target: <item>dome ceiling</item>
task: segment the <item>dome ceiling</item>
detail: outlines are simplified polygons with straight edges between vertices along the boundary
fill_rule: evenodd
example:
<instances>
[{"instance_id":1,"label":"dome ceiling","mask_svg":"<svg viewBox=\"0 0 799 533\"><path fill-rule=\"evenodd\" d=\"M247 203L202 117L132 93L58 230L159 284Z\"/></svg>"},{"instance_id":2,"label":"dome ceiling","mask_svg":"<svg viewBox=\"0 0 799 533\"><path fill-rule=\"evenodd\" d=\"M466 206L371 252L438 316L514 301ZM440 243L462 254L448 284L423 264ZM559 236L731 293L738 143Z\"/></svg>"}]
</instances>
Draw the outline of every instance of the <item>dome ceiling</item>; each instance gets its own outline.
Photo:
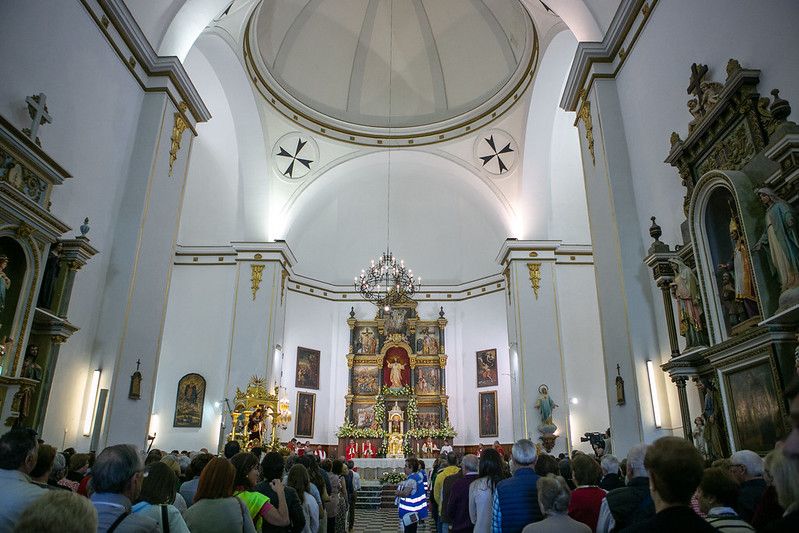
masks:
<instances>
[{"instance_id":1,"label":"dome ceiling","mask_svg":"<svg viewBox=\"0 0 799 533\"><path fill-rule=\"evenodd\" d=\"M350 142L365 144L422 144L451 138L480 127L505 112L524 90L532 77L537 52L534 26L526 10L518 0L264 0L250 18L245 39L245 55L248 69L261 94L283 114L314 131Z\"/></svg>"}]
</instances>

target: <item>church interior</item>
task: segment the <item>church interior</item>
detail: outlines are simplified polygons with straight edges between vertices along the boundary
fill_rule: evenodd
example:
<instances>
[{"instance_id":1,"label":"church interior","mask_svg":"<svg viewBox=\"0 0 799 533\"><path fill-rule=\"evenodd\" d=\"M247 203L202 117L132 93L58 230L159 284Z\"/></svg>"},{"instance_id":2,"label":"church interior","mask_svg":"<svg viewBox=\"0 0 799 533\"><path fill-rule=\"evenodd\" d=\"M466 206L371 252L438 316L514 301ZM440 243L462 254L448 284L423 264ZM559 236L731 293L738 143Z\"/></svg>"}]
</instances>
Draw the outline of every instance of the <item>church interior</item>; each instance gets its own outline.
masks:
<instances>
[{"instance_id":1,"label":"church interior","mask_svg":"<svg viewBox=\"0 0 799 533\"><path fill-rule=\"evenodd\" d=\"M799 131L792 105L799 105L799 9L794 1L706 0L32 0L0 6L0 280L0 419L6 428L29 427L58 449L97 450L125 442L142 449L222 451L228 441L271 449L321 448L328 455L358 458L364 479L411 456L434 457L445 446L464 454L529 438L545 454L595 453L598 442L622 459L633 446L667 436L684 437L710 462L744 449L765 455L792 430L785 392L799 370L799 187Z\"/></svg>"}]
</instances>

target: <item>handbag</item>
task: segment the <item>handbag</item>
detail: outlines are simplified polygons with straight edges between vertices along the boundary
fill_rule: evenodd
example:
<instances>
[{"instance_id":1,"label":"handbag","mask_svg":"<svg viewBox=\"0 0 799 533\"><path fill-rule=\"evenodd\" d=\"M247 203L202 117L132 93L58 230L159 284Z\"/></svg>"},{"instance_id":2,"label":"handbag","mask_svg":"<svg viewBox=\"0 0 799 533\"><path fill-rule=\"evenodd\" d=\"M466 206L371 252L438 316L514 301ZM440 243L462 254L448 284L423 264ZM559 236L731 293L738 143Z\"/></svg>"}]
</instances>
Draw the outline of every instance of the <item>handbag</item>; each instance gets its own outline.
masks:
<instances>
[{"instance_id":1,"label":"handbag","mask_svg":"<svg viewBox=\"0 0 799 533\"><path fill-rule=\"evenodd\" d=\"M403 515L402 520L402 524L406 527L415 524L419 522L419 516L417 512L410 512Z\"/></svg>"}]
</instances>

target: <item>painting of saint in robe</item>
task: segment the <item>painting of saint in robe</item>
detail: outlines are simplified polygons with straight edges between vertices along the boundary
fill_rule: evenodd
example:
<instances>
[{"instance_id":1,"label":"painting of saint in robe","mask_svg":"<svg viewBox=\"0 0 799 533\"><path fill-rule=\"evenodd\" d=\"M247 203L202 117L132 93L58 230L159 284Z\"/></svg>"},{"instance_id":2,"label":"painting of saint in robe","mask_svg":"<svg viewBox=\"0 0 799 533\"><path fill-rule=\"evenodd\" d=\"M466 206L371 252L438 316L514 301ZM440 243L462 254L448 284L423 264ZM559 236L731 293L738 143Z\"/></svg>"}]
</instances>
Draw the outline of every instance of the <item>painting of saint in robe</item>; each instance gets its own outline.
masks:
<instances>
[{"instance_id":1,"label":"painting of saint in robe","mask_svg":"<svg viewBox=\"0 0 799 533\"><path fill-rule=\"evenodd\" d=\"M319 389L320 355L320 351L307 348L298 347L297 351L295 387L299 388L314 389Z\"/></svg>"},{"instance_id":2,"label":"painting of saint in robe","mask_svg":"<svg viewBox=\"0 0 799 533\"><path fill-rule=\"evenodd\" d=\"M497 406L496 399L496 391L484 392L479 393L479 435L481 438L486 437L494 437L498 436Z\"/></svg>"},{"instance_id":3,"label":"painting of saint in robe","mask_svg":"<svg viewBox=\"0 0 799 533\"><path fill-rule=\"evenodd\" d=\"M375 395L379 393L379 385L378 381L379 375L379 368L375 366L355 365L353 368L353 390L356 395Z\"/></svg>"},{"instance_id":4,"label":"painting of saint in robe","mask_svg":"<svg viewBox=\"0 0 799 533\"><path fill-rule=\"evenodd\" d=\"M21 289L25 276L27 265L23 249L15 240L9 237L0 237L0 344L10 347L12 343L12 333ZM3 369L11 369L10 362L0 361Z\"/></svg>"},{"instance_id":5,"label":"painting of saint in robe","mask_svg":"<svg viewBox=\"0 0 799 533\"><path fill-rule=\"evenodd\" d=\"M438 394L440 390L440 371L439 367L417 367L416 393L418 394L425 395Z\"/></svg>"},{"instance_id":6,"label":"painting of saint in robe","mask_svg":"<svg viewBox=\"0 0 799 533\"><path fill-rule=\"evenodd\" d=\"M761 453L765 453L773 449L778 437L782 435L785 429L779 401L780 396L776 386L769 361L762 361L732 372L726 375L728 393L731 400L735 441L737 449L746 449Z\"/></svg>"},{"instance_id":7,"label":"painting of saint in robe","mask_svg":"<svg viewBox=\"0 0 799 533\"><path fill-rule=\"evenodd\" d=\"M489 349L476 352L477 380L477 387L481 387L498 386L497 360L496 349Z\"/></svg>"},{"instance_id":8,"label":"painting of saint in robe","mask_svg":"<svg viewBox=\"0 0 799 533\"><path fill-rule=\"evenodd\" d=\"M295 437L313 438L314 428L315 404L315 394L298 392L297 397L297 413L295 425Z\"/></svg>"},{"instance_id":9,"label":"painting of saint in robe","mask_svg":"<svg viewBox=\"0 0 799 533\"><path fill-rule=\"evenodd\" d=\"M406 319L408 316L409 310L404 308L392 308L388 313L384 313L385 324L385 328L388 333L398 333L405 334L406 324Z\"/></svg>"},{"instance_id":10,"label":"painting of saint in robe","mask_svg":"<svg viewBox=\"0 0 799 533\"><path fill-rule=\"evenodd\" d=\"M374 328L369 327L365 327L359 331L356 346L356 353L371 355L377 353L378 340Z\"/></svg>"},{"instance_id":11,"label":"painting of saint in robe","mask_svg":"<svg viewBox=\"0 0 799 533\"><path fill-rule=\"evenodd\" d=\"M373 425L374 421L374 405L363 405L361 406L355 406L356 422L358 428L369 428Z\"/></svg>"},{"instance_id":12,"label":"painting of saint in robe","mask_svg":"<svg viewBox=\"0 0 799 533\"><path fill-rule=\"evenodd\" d=\"M173 427L202 427L202 419L204 403L204 398L206 390L206 380L200 375L193 372L182 377L178 384L175 413Z\"/></svg>"}]
</instances>

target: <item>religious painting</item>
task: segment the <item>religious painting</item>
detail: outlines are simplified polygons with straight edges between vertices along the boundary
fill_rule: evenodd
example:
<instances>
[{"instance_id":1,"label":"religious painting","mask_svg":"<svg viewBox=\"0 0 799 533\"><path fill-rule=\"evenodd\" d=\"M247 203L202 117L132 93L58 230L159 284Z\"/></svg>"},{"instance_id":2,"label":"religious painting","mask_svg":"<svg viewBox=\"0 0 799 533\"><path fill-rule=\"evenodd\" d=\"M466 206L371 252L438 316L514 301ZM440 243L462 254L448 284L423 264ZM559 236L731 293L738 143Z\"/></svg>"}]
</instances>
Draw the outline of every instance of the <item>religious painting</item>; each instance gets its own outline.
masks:
<instances>
[{"instance_id":1,"label":"religious painting","mask_svg":"<svg viewBox=\"0 0 799 533\"><path fill-rule=\"evenodd\" d=\"M441 421L441 411L439 406L421 406L417 408L416 425L417 428L428 429L439 429Z\"/></svg>"},{"instance_id":2,"label":"religious painting","mask_svg":"<svg viewBox=\"0 0 799 533\"><path fill-rule=\"evenodd\" d=\"M724 374L729 401L735 444L737 449L747 449L763 454L773 449L778 438L782 436L784 430L780 402L781 395L775 382L771 364L768 360L761 360L756 363L732 370Z\"/></svg>"},{"instance_id":3,"label":"religious painting","mask_svg":"<svg viewBox=\"0 0 799 533\"><path fill-rule=\"evenodd\" d=\"M375 411L374 404L357 404L353 404L353 415L355 423L358 428L371 428L375 423Z\"/></svg>"},{"instance_id":4,"label":"religious painting","mask_svg":"<svg viewBox=\"0 0 799 533\"><path fill-rule=\"evenodd\" d=\"M297 412L295 422L295 437L309 438L313 438L314 430L315 404L315 394L309 393L297 392Z\"/></svg>"},{"instance_id":5,"label":"religious painting","mask_svg":"<svg viewBox=\"0 0 799 533\"><path fill-rule=\"evenodd\" d=\"M182 377L178 382L176 403L173 427L183 427L198 428L202 427L202 419L204 403L204 398L206 390L206 380L200 375L193 372Z\"/></svg>"},{"instance_id":6,"label":"religious painting","mask_svg":"<svg viewBox=\"0 0 799 533\"><path fill-rule=\"evenodd\" d=\"M406 333L407 325L406 321L410 314L410 309L404 308L392 308L387 312L382 312L384 320L384 326L387 333L399 333L405 335Z\"/></svg>"},{"instance_id":7,"label":"religious painting","mask_svg":"<svg viewBox=\"0 0 799 533\"><path fill-rule=\"evenodd\" d=\"M437 366L416 366L416 393L420 395L434 395L440 393L440 368Z\"/></svg>"},{"instance_id":8,"label":"religious painting","mask_svg":"<svg viewBox=\"0 0 799 533\"><path fill-rule=\"evenodd\" d=\"M439 352L439 328L436 326L423 326L417 329L415 340L415 351L417 354L428 355L437 355Z\"/></svg>"},{"instance_id":9,"label":"religious painting","mask_svg":"<svg viewBox=\"0 0 799 533\"><path fill-rule=\"evenodd\" d=\"M496 391L479 392L479 412L480 416L479 423L479 438L490 437L498 437L497 398Z\"/></svg>"},{"instance_id":10,"label":"religious painting","mask_svg":"<svg viewBox=\"0 0 799 533\"><path fill-rule=\"evenodd\" d=\"M497 356L496 349L489 349L476 352L477 383L477 387L483 387L498 386Z\"/></svg>"},{"instance_id":11,"label":"religious painting","mask_svg":"<svg viewBox=\"0 0 799 533\"><path fill-rule=\"evenodd\" d=\"M355 340L354 353L361 354L372 355L377 353L378 345L378 334L376 328L368 326L356 328L355 333Z\"/></svg>"},{"instance_id":12,"label":"religious painting","mask_svg":"<svg viewBox=\"0 0 799 533\"><path fill-rule=\"evenodd\" d=\"M357 395L376 395L380 393L379 378L379 374L380 370L378 366L370 365L359 365L357 364L353 366L353 392Z\"/></svg>"},{"instance_id":13,"label":"religious painting","mask_svg":"<svg viewBox=\"0 0 799 533\"><path fill-rule=\"evenodd\" d=\"M320 359L320 351L302 347L297 347L297 354L296 365L295 388L319 389Z\"/></svg>"},{"instance_id":14,"label":"religious painting","mask_svg":"<svg viewBox=\"0 0 799 533\"><path fill-rule=\"evenodd\" d=\"M408 354L403 348L397 347L391 347L386 353L384 360L384 366L383 370L384 374L383 383L387 385L389 388L396 389L402 388L410 385L410 362Z\"/></svg>"},{"instance_id":15,"label":"religious painting","mask_svg":"<svg viewBox=\"0 0 799 533\"><path fill-rule=\"evenodd\" d=\"M20 295L21 287L24 281L27 264L23 248L13 239L9 237L0 237L0 352L8 352L9 362L3 357L0 361L4 374L11 371L11 356L14 321Z\"/></svg>"}]
</instances>

